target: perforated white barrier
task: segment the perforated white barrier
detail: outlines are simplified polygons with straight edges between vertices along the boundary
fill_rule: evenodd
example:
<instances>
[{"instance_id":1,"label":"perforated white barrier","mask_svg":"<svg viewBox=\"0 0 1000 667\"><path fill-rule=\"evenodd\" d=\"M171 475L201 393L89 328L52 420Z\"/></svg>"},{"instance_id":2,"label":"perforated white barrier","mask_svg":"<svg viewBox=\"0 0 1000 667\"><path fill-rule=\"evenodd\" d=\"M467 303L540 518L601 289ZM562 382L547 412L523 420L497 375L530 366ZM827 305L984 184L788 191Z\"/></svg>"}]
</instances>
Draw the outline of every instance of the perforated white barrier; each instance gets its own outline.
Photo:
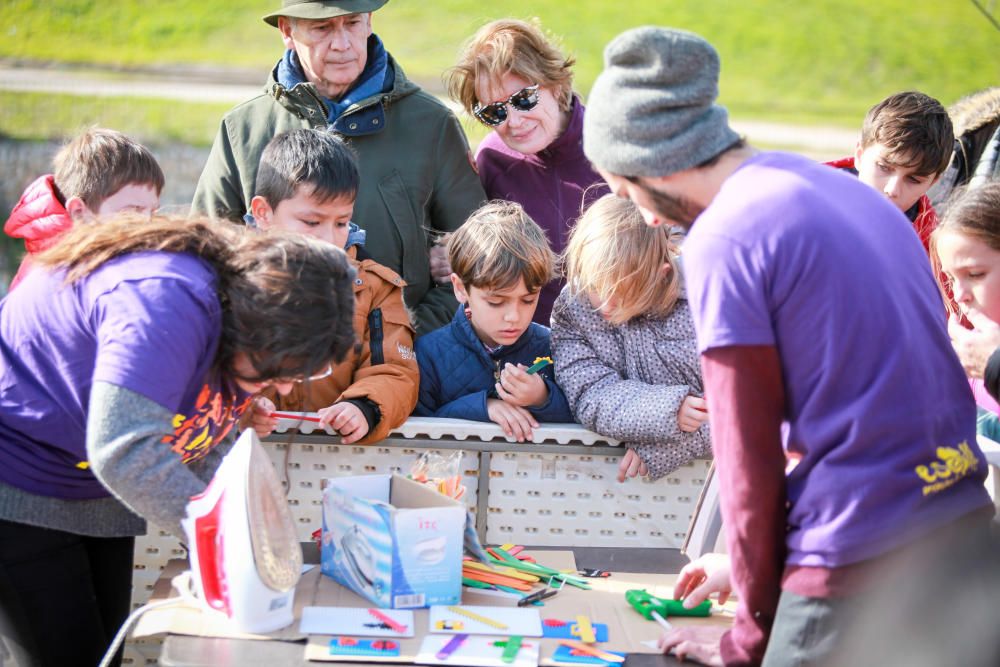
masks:
<instances>
[{"instance_id":1,"label":"perforated white barrier","mask_svg":"<svg viewBox=\"0 0 1000 667\"><path fill-rule=\"evenodd\" d=\"M486 540L491 543L509 542L542 546L645 547L679 548L683 542L693 508L705 479L710 462L702 460L693 461L666 478L653 482L635 478L623 483L617 482L618 456L512 452L493 455L490 473L489 500Z\"/></svg>"},{"instance_id":2,"label":"perforated white barrier","mask_svg":"<svg viewBox=\"0 0 1000 667\"><path fill-rule=\"evenodd\" d=\"M288 491L288 502L297 525L299 541L308 541L314 531L321 528L321 480L325 478L397 472L406 475L421 452L429 448L419 448L377 445L365 446L334 444L313 444L297 441L303 437L298 434L290 435L286 433L279 442L264 443L280 476L285 472L284 482ZM477 507L478 459L475 452L467 452L462 457L463 484L467 487L463 499L474 513Z\"/></svg>"},{"instance_id":3,"label":"perforated white barrier","mask_svg":"<svg viewBox=\"0 0 1000 667\"><path fill-rule=\"evenodd\" d=\"M462 450L462 476L467 490L464 500L476 515L480 537L490 544L510 542L536 546L680 547L710 462L696 459L665 479L651 482L636 478L620 484L616 479L619 456L624 453L619 444L576 425L543 425L535 430L533 442L517 443L494 424L448 419L412 418L381 443L367 446L343 445L337 437L304 420L280 420L278 431L263 443L288 491L288 501L302 542L321 526L321 479L331 477L396 472L407 474L421 452ZM150 534L136 540L132 603L135 608L146 602L163 567L169 560L186 555L175 536L151 527ZM124 659L126 665L155 664L159 652L156 639L128 642Z\"/></svg>"}]
</instances>

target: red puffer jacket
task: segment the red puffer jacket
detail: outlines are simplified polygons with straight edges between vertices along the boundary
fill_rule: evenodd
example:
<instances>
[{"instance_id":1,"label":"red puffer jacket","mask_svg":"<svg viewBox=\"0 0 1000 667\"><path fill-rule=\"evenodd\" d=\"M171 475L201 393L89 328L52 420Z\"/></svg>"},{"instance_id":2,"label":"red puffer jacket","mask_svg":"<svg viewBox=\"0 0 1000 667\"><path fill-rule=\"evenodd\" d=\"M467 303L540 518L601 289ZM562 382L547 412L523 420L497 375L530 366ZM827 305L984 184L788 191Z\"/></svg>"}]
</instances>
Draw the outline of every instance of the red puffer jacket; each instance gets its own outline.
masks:
<instances>
[{"instance_id":1,"label":"red puffer jacket","mask_svg":"<svg viewBox=\"0 0 1000 667\"><path fill-rule=\"evenodd\" d=\"M53 175L49 174L37 179L27 187L12 212L4 227L4 232L11 237L24 239L27 252L10 286L11 290L27 275L31 266L31 256L39 253L54 245L61 235L72 227L73 222L56 193Z\"/></svg>"}]
</instances>

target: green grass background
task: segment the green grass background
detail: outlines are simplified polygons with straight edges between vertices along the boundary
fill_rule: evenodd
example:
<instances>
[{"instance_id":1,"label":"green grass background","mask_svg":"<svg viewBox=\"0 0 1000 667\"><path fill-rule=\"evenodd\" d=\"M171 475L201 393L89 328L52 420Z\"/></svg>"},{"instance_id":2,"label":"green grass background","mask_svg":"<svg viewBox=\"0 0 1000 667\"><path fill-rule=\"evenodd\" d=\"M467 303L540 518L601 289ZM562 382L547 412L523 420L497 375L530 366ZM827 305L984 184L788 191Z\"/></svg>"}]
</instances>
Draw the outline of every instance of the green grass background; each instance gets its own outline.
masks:
<instances>
[{"instance_id":1,"label":"green grass background","mask_svg":"<svg viewBox=\"0 0 1000 667\"><path fill-rule=\"evenodd\" d=\"M602 47L621 30L644 24L673 25L698 32L715 44L722 57L721 101L739 118L855 127L870 105L894 91L915 87L949 104L966 94L1000 82L1000 34L968 0L652 0L613 3L606 0L506 0L498 4L469 0L392 0L374 16L374 27L413 79L440 91L440 73L453 63L463 41L484 21L501 17L537 17L576 59L577 89L586 94L601 68ZM121 66L213 65L259 72L261 82L283 48L276 30L260 22L260 16L279 6L280 0L209 2L202 0L45 0L0 0L0 57ZM55 95L32 96L29 103L17 103L13 94L0 95L0 130L14 136L50 134L85 111L98 121L130 131L145 124L144 136L176 137L195 143L210 143L219 113L216 105L139 102L112 98L86 105Z\"/></svg>"}]
</instances>

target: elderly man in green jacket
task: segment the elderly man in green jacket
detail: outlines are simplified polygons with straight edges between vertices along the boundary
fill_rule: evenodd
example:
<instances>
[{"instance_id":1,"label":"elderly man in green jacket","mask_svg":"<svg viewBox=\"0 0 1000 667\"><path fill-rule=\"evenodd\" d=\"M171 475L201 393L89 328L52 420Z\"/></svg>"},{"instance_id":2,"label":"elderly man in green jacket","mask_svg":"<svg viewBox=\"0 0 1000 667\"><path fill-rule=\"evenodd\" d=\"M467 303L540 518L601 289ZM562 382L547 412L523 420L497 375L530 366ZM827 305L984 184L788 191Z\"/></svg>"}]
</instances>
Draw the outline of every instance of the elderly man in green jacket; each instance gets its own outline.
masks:
<instances>
[{"instance_id":1,"label":"elderly man in green jacket","mask_svg":"<svg viewBox=\"0 0 1000 667\"><path fill-rule=\"evenodd\" d=\"M429 255L437 236L457 229L486 198L471 163L468 144L456 117L441 103L408 79L372 29L371 15L388 0L283 0L282 8L263 19L279 29L287 51L271 72L265 91L226 113L197 187L193 205L195 211L240 222L253 196L260 155L270 139L281 132L304 127L327 128L343 135L358 153L361 179L353 220L367 232L366 248L375 260L399 272L407 282L403 299L415 316L418 336L448 323L457 307L450 285L437 283L431 275Z\"/></svg>"}]
</instances>

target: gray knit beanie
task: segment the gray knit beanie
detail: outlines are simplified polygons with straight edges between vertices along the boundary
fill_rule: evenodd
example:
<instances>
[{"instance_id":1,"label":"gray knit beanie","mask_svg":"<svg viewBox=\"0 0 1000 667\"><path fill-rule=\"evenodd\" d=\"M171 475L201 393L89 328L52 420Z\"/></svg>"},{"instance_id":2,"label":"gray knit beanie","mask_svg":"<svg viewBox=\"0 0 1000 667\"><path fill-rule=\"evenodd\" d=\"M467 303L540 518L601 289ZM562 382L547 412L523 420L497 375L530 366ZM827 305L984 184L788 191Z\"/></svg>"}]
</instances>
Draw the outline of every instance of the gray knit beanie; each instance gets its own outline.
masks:
<instances>
[{"instance_id":1,"label":"gray knit beanie","mask_svg":"<svg viewBox=\"0 0 1000 667\"><path fill-rule=\"evenodd\" d=\"M713 103L718 95L719 58L715 49L700 36L681 30L647 26L626 31L609 43L604 52L605 68L596 80L588 100L584 122L584 150L591 162L600 169L622 176L655 177L668 175L691 168L717 155L740 139L728 125L726 108Z\"/></svg>"}]
</instances>

